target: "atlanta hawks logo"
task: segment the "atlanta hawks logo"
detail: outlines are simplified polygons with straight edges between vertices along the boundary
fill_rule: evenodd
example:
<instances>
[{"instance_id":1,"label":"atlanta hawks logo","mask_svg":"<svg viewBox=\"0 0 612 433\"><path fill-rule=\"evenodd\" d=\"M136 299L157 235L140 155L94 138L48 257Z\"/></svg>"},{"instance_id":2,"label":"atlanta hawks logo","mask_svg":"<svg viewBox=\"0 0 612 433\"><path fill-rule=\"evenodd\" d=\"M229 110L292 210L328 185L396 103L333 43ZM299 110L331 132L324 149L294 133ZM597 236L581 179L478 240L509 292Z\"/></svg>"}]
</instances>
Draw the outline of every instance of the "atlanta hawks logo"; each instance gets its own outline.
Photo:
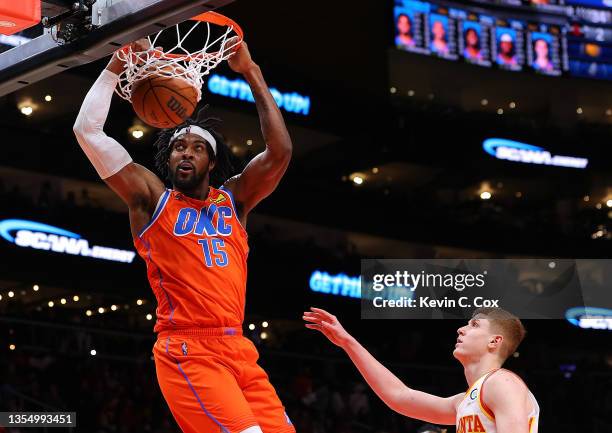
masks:
<instances>
[{"instance_id":1,"label":"atlanta hawks logo","mask_svg":"<svg viewBox=\"0 0 612 433\"><path fill-rule=\"evenodd\" d=\"M469 415L462 417L459 421L457 425L457 433L487 433L478 415L474 414L475 415Z\"/></svg>"}]
</instances>

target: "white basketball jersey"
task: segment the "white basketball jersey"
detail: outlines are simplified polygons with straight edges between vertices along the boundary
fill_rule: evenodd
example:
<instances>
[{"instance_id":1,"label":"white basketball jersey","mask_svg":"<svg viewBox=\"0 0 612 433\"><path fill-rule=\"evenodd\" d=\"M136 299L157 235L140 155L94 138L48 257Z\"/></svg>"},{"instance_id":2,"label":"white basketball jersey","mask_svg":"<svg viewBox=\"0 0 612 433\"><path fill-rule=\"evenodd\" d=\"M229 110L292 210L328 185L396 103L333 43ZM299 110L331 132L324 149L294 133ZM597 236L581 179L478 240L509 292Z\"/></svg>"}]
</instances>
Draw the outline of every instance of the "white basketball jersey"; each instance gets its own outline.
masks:
<instances>
[{"instance_id":1,"label":"white basketball jersey","mask_svg":"<svg viewBox=\"0 0 612 433\"><path fill-rule=\"evenodd\" d=\"M486 379L497 370L494 370L479 378L466 393L463 399L457 408L456 421L456 433L495 433L497 432L494 414L484 403L483 396L483 385ZM533 408L528 417L529 433L537 433L538 429L539 406L533 394L529 392L530 399L533 403Z\"/></svg>"}]
</instances>

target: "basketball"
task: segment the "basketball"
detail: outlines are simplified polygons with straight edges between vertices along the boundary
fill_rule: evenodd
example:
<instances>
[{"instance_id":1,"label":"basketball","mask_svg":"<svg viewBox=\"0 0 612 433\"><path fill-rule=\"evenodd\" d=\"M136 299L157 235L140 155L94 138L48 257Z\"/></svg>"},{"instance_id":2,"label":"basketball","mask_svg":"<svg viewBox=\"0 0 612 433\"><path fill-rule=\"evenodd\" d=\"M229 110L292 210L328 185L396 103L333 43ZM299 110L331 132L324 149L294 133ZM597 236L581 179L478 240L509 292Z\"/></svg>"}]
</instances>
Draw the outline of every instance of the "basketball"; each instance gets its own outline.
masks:
<instances>
[{"instance_id":1,"label":"basketball","mask_svg":"<svg viewBox=\"0 0 612 433\"><path fill-rule=\"evenodd\" d=\"M132 104L136 113L141 120L151 126L162 129L175 127L183 122L192 115L195 110L198 100L198 92L196 88L183 78L163 75L154 75L135 82L132 92Z\"/></svg>"}]
</instances>

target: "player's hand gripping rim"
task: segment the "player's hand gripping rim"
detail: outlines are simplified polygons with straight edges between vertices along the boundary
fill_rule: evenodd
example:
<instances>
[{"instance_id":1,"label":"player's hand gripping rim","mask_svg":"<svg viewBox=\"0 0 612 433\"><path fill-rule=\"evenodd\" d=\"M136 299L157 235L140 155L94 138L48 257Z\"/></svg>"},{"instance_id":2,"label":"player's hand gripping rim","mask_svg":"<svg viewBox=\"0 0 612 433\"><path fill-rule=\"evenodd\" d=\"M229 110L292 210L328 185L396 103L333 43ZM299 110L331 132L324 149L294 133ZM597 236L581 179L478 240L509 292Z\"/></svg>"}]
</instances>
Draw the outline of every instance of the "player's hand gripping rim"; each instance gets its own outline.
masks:
<instances>
[{"instance_id":1,"label":"player's hand gripping rim","mask_svg":"<svg viewBox=\"0 0 612 433\"><path fill-rule=\"evenodd\" d=\"M131 53L131 59L133 64L141 64L145 63L146 52L150 52L149 55L160 58L163 56L163 47L156 47L151 50L151 44L147 38L143 38L126 45L119 49L112 55L107 68L118 75L127 67L126 62L128 53Z\"/></svg>"}]
</instances>

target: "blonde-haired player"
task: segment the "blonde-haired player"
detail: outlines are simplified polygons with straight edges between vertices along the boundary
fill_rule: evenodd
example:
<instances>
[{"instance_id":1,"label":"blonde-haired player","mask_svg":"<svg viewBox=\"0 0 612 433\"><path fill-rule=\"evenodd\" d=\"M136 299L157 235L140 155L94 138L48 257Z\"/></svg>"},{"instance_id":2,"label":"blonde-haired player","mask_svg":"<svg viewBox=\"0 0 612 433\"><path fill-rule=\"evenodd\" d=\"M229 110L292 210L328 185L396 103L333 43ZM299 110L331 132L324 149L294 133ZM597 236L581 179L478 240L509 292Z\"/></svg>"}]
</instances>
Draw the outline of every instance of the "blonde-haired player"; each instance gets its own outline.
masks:
<instances>
[{"instance_id":1,"label":"blonde-haired player","mask_svg":"<svg viewBox=\"0 0 612 433\"><path fill-rule=\"evenodd\" d=\"M311 308L311 312L305 312L303 317L307 322L306 327L320 331L333 343L344 349L374 392L393 410L406 416L435 424L456 425L456 433L536 433L538 429L539 407L537 401L524 382L515 374L501 367L507 358L514 353L525 335L525 329L517 317L500 308L485 308L477 309L467 324L457 330L458 336L453 355L463 366L468 388L466 392L444 398L409 388L379 362L354 338L345 330L335 316L319 308Z\"/></svg>"}]
</instances>

